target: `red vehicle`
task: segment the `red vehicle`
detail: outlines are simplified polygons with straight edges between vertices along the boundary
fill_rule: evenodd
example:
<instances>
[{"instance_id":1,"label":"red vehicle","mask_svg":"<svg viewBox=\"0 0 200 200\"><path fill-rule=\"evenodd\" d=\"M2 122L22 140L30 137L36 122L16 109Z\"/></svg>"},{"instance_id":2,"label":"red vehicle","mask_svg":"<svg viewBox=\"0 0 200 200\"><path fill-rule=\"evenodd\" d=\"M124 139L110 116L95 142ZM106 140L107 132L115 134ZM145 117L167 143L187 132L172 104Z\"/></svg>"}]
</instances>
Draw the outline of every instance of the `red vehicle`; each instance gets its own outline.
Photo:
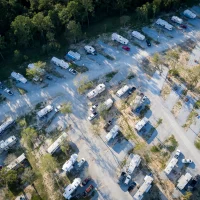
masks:
<instances>
[{"instance_id":1,"label":"red vehicle","mask_svg":"<svg viewBox=\"0 0 200 200\"><path fill-rule=\"evenodd\" d=\"M181 23L180 27L186 29L188 27L186 25L182 24Z\"/></svg>"},{"instance_id":2,"label":"red vehicle","mask_svg":"<svg viewBox=\"0 0 200 200\"><path fill-rule=\"evenodd\" d=\"M123 49L127 51L130 51L130 47L126 46L122 46L122 50Z\"/></svg>"},{"instance_id":3,"label":"red vehicle","mask_svg":"<svg viewBox=\"0 0 200 200\"><path fill-rule=\"evenodd\" d=\"M94 189L94 186L93 185L89 185L83 194L84 198L85 197Z\"/></svg>"}]
</instances>

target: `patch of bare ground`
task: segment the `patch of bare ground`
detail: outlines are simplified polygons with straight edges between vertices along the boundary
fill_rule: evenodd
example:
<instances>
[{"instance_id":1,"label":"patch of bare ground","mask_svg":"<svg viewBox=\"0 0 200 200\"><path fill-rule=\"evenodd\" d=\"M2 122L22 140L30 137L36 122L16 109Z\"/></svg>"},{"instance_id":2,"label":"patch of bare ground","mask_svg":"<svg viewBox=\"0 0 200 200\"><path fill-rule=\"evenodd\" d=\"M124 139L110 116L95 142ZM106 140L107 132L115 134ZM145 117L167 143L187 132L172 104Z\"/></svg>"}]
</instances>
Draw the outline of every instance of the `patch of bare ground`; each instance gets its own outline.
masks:
<instances>
[{"instance_id":1,"label":"patch of bare ground","mask_svg":"<svg viewBox=\"0 0 200 200\"><path fill-rule=\"evenodd\" d=\"M171 111L175 117L177 117L181 108L182 108L183 102L180 100L178 100L172 109L172 111Z\"/></svg>"},{"instance_id":2,"label":"patch of bare ground","mask_svg":"<svg viewBox=\"0 0 200 200\"><path fill-rule=\"evenodd\" d=\"M155 73L156 69L152 62L150 57L149 57L142 59L142 60L140 64L140 66L145 73L148 78L150 79L153 75Z\"/></svg>"},{"instance_id":3,"label":"patch of bare ground","mask_svg":"<svg viewBox=\"0 0 200 200\"><path fill-rule=\"evenodd\" d=\"M162 98L165 100L166 100L171 91L171 88L169 84L165 83L163 86L161 93Z\"/></svg>"},{"instance_id":4,"label":"patch of bare ground","mask_svg":"<svg viewBox=\"0 0 200 200\"><path fill-rule=\"evenodd\" d=\"M194 121L196 117L198 114L194 109L190 112L190 113L187 119L185 125L184 123L183 127L186 131Z\"/></svg>"}]
</instances>

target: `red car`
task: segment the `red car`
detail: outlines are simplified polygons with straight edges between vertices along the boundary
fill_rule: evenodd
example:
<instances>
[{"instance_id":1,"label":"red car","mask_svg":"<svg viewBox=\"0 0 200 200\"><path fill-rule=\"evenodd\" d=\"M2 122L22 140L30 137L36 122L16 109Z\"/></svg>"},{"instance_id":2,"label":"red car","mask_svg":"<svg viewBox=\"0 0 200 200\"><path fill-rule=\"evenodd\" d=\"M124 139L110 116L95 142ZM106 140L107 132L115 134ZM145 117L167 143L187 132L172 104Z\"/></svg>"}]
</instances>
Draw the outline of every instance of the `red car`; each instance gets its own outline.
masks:
<instances>
[{"instance_id":1,"label":"red car","mask_svg":"<svg viewBox=\"0 0 200 200\"><path fill-rule=\"evenodd\" d=\"M186 29L188 27L186 25L182 24L181 23L180 27Z\"/></svg>"},{"instance_id":2,"label":"red car","mask_svg":"<svg viewBox=\"0 0 200 200\"><path fill-rule=\"evenodd\" d=\"M88 187L83 194L84 198L85 197L94 189L94 186L93 185L89 185Z\"/></svg>"},{"instance_id":3,"label":"red car","mask_svg":"<svg viewBox=\"0 0 200 200\"><path fill-rule=\"evenodd\" d=\"M126 46L122 46L122 50L123 49L127 51L130 51L130 47Z\"/></svg>"}]
</instances>

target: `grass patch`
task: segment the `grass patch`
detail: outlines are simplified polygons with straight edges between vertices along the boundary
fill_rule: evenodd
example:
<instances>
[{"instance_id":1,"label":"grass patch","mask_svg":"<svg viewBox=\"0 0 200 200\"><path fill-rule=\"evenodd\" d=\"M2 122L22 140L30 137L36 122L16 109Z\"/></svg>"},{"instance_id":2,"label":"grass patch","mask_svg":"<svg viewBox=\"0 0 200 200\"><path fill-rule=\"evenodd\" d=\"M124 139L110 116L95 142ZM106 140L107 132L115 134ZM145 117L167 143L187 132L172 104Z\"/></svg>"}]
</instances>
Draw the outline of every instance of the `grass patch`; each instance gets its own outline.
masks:
<instances>
[{"instance_id":1,"label":"grass patch","mask_svg":"<svg viewBox=\"0 0 200 200\"><path fill-rule=\"evenodd\" d=\"M151 152L156 153L160 152L160 149L156 146L152 146L150 150Z\"/></svg>"},{"instance_id":2,"label":"grass patch","mask_svg":"<svg viewBox=\"0 0 200 200\"><path fill-rule=\"evenodd\" d=\"M187 129L188 129L192 123L193 123L195 118L198 114L194 109L190 112L190 113L185 124L182 126Z\"/></svg>"},{"instance_id":3,"label":"grass patch","mask_svg":"<svg viewBox=\"0 0 200 200\"><path fill-rule=\"evenodd\" d=\"M85 66L79 66L73 63L70 63L69 66L73 69L80 73L83 73L88 71L89 69Z\"/></svg>"},{"instance_id":4,"label":"grass patch","mask_svg":"<svg viewBox=\"0 0 200 200\"><path fill-rule=\"evenodd\" d=\"M115 58L105 53L102 54L102 55L109 60L113 61L114 59L115 61Z\"/></svg>"},{"instance_id":5,"label":"grass patch","mask_svg":"<svg viewBox=\"0 0 200 200\"><path fill-rule=\"evenodd\" d=\"M88 82L83 84L78 87L78 89L77 89L79 94L83 94L88 90L93 88L94 83L91 81Z\"/></svg>"},{"instance_id":6,"label":"grass patch","mask_svg":"<svg viewBox=\"0 0 200 200\"><path fill-rule=\"evenodd\" d=\"M17 89L21 95L23 95L27 93L27 90L17 87Z\"/></svg>"},{"instance_id":7,"label":"grass patch","mask_svg":"<svg viewBox=\"0 0 200 200\"><path fill-rule=\"evenodd\" d=\"M195 102L194 107L196 109L200 109L200 100L199 100Z\"/></svg>"},{"instance_id":8,"label":"grass patch","mask_svg":"<svg viewBox=\"0 0 200 200\"><path fill-rule=\"evenodd\" d=\"M164 100L166 100L171 91L171 87L167 84L165 84L161 92L161 96L162 96Z\"/></svg>"},{"instance_id":9,"label":"grass patch","mask_svg":"<svg viewBox=\"0 0 200 200\"><path fill-rule=\"evenodd\" d=\"M168 151L171 152L176 151L174 150L178 147L178 143L175 137L173 136L175 135L171 135L165 142L165 144L167 148Z\"/></svg>"},{"instance_id":10,"label":"grass patch","mask_svg":"<svg viewBox=\"0 0 200 200\"><path fill-rule=\"evenodd\" d=\"M144 158L146 163L150 163L151 162L151 158L150 158L149 154L145 153L147 154L144 154Z\"/></svg>"},{"instance_id":11,"label":"grass patch","mask_svg":"<svg viewBox=\"0 0 200 200\"><path fill-rule=\"evenodd\" d=\"M111 72L105 75L106 78L106 82L109 82L118 72L119 71L115 71Z\"/></svg>"},{"instance_id":12,"label":"grass patch","mask_svg":"<svg viewBox=\"0 0 200 200\"><path fill-rule=\"evenodd\" d=\"M194 143L195 147L199 150L200 150L200 139L197 139Z\"/></svg>"},{"instance_id":13,"label":"grass patch","mask_svg":"<svg viewBox=\"0 0 200 200\"><path fill-rule=\"evenodd\" d=\"M133 73L129 73L129 75L127 77L128 80L135 78L135 74Z\"/></svg>"},{"instance_id":14,"label":"grass patch","mask_svg":"<svg viewBox=\"0 0 200 200\"><path fill-rule=\"evenodd\" d=\"M176 103L173 107L172 112L176 117L177 115L179 112L179 111L182 107L182 102L180 100L177 102Z\"/></svg>"}]
</instances>

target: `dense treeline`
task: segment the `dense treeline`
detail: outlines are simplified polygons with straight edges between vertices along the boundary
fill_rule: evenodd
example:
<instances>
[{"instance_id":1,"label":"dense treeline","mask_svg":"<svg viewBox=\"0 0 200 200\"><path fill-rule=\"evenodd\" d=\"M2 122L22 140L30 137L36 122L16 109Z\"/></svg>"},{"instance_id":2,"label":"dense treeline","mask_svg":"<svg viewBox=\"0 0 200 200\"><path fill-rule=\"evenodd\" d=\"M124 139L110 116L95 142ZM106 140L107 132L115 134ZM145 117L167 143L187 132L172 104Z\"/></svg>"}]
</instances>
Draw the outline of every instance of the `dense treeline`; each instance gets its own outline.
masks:
<instances>
[{"instance_id":1,"label":"dense treeline","mask_svg":"<svg viewBox=\"0 0 200 200\"><path fill-rule=\"evenodd\" d=\"M129 13L136 13L141 20L145 21L156 16L159 12L175 10L180 7L181 3L188 3L192 4L198 2L198 0L114 0L41 0L0 0L0 55L2 60L13 52L17 58L20 49L28 48L28 49L40 47L45 53L50 51L59 49L60 47L59 39L63 33L75 41L82 35L82 28L90 26L90 23L94 23L108 16L120 16Z\"/></svg>"}]
</instances>

